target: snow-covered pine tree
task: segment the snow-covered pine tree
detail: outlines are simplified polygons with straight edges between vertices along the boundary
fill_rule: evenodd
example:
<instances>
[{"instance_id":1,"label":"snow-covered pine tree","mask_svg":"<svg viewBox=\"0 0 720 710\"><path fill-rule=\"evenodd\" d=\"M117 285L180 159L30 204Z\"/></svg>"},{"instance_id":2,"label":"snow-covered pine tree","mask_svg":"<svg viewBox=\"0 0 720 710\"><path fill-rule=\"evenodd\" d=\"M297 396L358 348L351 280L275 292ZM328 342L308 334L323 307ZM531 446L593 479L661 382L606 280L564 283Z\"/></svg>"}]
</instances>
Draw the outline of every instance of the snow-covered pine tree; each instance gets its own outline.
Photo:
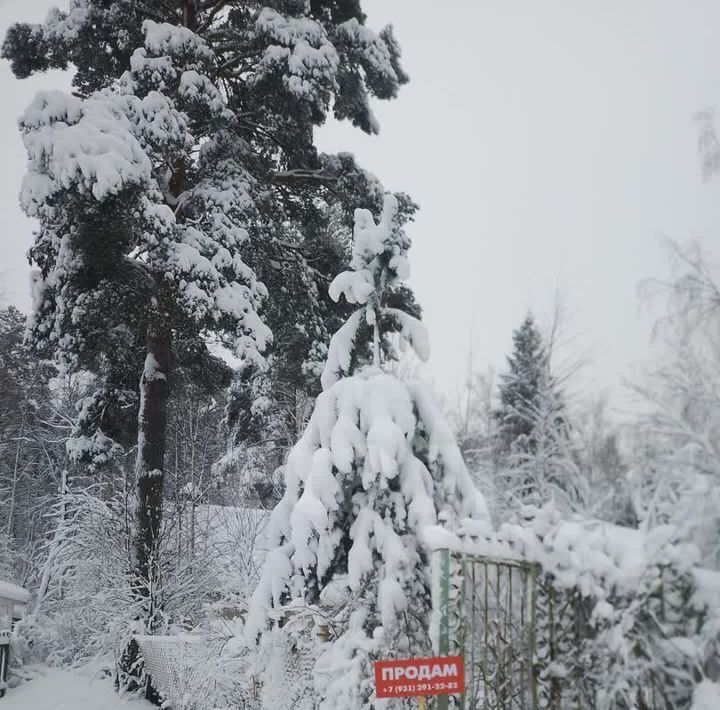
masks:
<instances>
[{"instance_id":1,"label":"snow-covered pine tree","mask_svg":"<svg viewBox=\"0 0 720 710\"><path fill-rule=\"evenodd\" d=\"M334 302L328 294L328 283L350 260L355 204L366 204L376 214L382 210L384 188L375 176L359 167L351 154L321 156L324 172L337 177L332 189L316 194L313 199L294 206L295 213L302 214L304 236L301 243L289 236L283 242L268 246L266 257L254 267L270 294L263 316L274 334L264 367L252 365L243 368L233 385L226 419L233 432L235 447L222 463L230 470L241 468L240 479L245 480L250 497L257 496L264 506L273 507L282 491L282 473L279 469L305 427L315 397L322 391L320 380L331 336L342 324L352 309L345 301ZM419 318L420 312L411 290L402 284L388 286L386 293L387 302ZM398 223L404 226L413 216L417 206L405 195L398 194ZM297 245L289 250L288 243Z\"/></svg>"},{"instance_id":2,"label":"snow-covered pine tree","mask_svg":"<svg viewBox=\"0 0 720 710\"><path fill-rule=\"evenodd\" d=\"M192 382L224 384L229 370L208 346L215 339L249 361L257 358L271 337L257 313L266 292L251 266L263 260L263 246L291 235L296 242L303 230L295 208L308 187L323 187L330 179L313 145L313 127L323 122L332 103L334 113L367 131L377 130L367 97L392 98L407 78L399 66L399 49L388 27L378 34L366 27L359 2L278 0L269 8L239 0L162 0L71 0L67 13L54 8L41 25L18 24L10 28L2 48L18 78L51 68L75 67L74 93L40 92L20 123L30 162L21 197L25 212L40 222L30 257L38 269L30 334L36 350L53 357L65 370L94 372L98 390L82 404L74 453L99 464L137 440L136 480L138 493L135 579L139 594L147 596L150 626L159 600L150 598L162 513L167 396L180 367Z\"/></svg>"},{"instance_id":3,"label":"snow-covered pine tree","mask_svg":"<svg viewBox=\"0 0 720 710\"><path fill-rule=\"evenodd\" d=\"M251 640L258 634L268 657L264 672L266 703L279 709L299 695L286 685L289 667L301 673L296 682L312 689L322 710L373 708L372 661L380 657L430 653L431 581L429 559L420 539L424 526L466 517L489 518L484 500L472 483L452 433L429 386L404 382L382 370L382 345L396 338L410 344L423 359L428 354L427 335L421 323L410 315L386 305L387 291L408 276L407 250L410 244L396 221L398 206L395 196L387 194L378 224L369 210L356 210L351 270L339 274L331 284L330 295L360 306L333 337L322 378L324 387L303 436L290 453L286 467L286 492L271 516L271 550L259 585L253 596L246 631ZM326 627L328 642L316 641L317 625ZM308 661L294 649L306 648ZM290 654L278 662L277 654Z\"/></svg>"},{"instance_id":4,"label":"snow-covered pine tree","mask_svg":"<svg viewBox=\"0 0 720 710\"><path fill-rule=\"evenodd\" d=\"M528 315L513 335L513 352L508 358L508 371L502 375L499 391L500 405L496 413L499 432L498 460L496 464L501 481L498 486L511 506L518 502L540 504L554 497L565 512L577 508L585 498L584 481L573 445L564 396L551 365L551 353L545 344L532 315Z\"/></svg>"},{"instance_id":5,"label":"snow-covered pine tree","mask_svg":"<svg viewBox=\"0 0 720 710\"><path fill-rule=\"evenodd\" d=\"M507 358L507 372L502 374L499 391L500 397L500 406L497 413L499 421L499 431L503 452L509 453L521 450L531 450L533 445L532 441L533 423L525 411L536 402L543 374L547 364L547 357L541 334L536 325L532 314L528 313L520 326L513 333L513 351Z\"/></svg>"}]
</instances>

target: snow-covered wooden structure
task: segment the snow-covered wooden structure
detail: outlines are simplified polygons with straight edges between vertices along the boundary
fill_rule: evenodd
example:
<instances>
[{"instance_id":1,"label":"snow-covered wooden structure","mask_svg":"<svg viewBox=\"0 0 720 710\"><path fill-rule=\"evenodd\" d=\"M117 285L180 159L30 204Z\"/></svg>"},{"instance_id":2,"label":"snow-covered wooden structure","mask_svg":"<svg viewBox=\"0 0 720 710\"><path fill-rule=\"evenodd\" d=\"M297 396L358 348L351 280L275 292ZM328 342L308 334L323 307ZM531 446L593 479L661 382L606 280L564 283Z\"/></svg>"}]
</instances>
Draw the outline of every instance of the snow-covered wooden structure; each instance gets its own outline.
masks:
<instances>
[{"instance_id":1,"label":"snow-covered wooden structure","mask_svg":"<svg viewBox=\"0 0 720 710\"><path fill-rule=\"evenodd\" d=\"M0 631L5 630L10 630L14 621L19 620L22 616L30 595L28 591L17 585L0 579Z\"/></svg>"},{"instance_id":2,"label":"snow-covered wooden structure","mask_svg":"<svg viewBox=\"0 0 720 710\"><path fill-rule=\"evenodd\" d=\"M15 584L0 579L0 697L4 696L6 688L9 659L9 647L11 630L14 622L21 618L30 595L25 589Z\"/></svg>"}]
</instances>

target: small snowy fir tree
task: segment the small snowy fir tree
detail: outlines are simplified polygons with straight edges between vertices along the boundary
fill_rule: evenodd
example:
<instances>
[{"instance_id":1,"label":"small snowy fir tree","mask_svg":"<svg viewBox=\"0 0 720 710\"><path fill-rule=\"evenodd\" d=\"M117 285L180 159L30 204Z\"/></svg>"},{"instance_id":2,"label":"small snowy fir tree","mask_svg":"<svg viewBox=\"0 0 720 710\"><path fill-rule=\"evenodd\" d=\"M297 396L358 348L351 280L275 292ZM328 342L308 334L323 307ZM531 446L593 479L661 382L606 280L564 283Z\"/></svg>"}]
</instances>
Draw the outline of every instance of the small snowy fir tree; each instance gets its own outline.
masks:
<instances>
[{"instance_id":1,"label":"small snowy fir tree","mask_svg":"<svg viewBox=\"0 0 720 710\"><path fill-rule=\"evenodd\" d=\"M533 428L533 421L526 413L527 408L533 406L537 399L546 364L546 353L541 336L532 314L528 313L520 327L513 332L513 353L507 358L508 372L501 375L500 398L500 407L497 414L500 424L501 445L505 453L533 450L532 438Z\"/></svg>"},{"instance_id":2,"label":"small snowy fir tree","mask_svg":"<svg viewBox=\"0 0 720 710\"><path fill-rule=\"evenodd\" d=\"M497 486L510 509L519 503L541 504L553 498L567 512L578 509L587 498L586 487L579 468L563 393L551 365L551 348L545 345L532 315L528 314L522 324L513 334L513 353L508 358L508 372L501 376L500 405L496 413L499 434Z\"/></svg>"},{"instance_id":3,"label":"small snowy fir tree","mask_svg":"<svg viewBox=\"0 0 720 710\"><path fill-rule=\"evenodd\" d=\"M430 653L431 578L428 554L419 540L424 527L467 517L488 518L485 501L472 484L452 432L428 386L403 382L381 369L382 344L393 337L411 345L422 359L429 354L424 325L408 314L385 306L385 291L408 275L408 241L396 222L397 198L387 194L379 224L368 210L356 210L351 270L337 276L330 287L331 296L361 305L332 339L322 380L324 387L304 434L290 454L286 468L286 492L271 516L271 551L261 581L252 599L246 630L249 639L261 636L261 646L268 655L263 671L265 701L268 708L303 707L297 698L323 710L380 707L373 694L372 662L378 658ZM371 365L359 366L367 352L360 334L369 325ZM396 335L380 330L386 322Z\"/></svg>"}]
</instances>

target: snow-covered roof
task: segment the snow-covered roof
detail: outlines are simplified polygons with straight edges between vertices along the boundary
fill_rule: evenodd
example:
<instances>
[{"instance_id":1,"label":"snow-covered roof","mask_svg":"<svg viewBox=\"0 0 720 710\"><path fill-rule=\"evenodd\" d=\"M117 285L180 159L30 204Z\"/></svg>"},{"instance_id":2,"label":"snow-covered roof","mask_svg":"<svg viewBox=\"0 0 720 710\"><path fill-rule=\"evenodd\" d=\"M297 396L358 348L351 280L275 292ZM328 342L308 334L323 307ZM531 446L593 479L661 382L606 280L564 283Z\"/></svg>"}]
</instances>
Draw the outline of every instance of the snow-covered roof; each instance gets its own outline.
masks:
<instances>
[{"instance_id":1,"label":"snow-covered roof","mask_svg":"<svg viewBox=\"0 0 720 710\"><path fill-rule=\"evenodd\" d=\"M10 599L11 600L23 604L27 603L30 597L30 593L23 588L15 584L0 579L0 598Z\"/></svg>"}]
</instances>

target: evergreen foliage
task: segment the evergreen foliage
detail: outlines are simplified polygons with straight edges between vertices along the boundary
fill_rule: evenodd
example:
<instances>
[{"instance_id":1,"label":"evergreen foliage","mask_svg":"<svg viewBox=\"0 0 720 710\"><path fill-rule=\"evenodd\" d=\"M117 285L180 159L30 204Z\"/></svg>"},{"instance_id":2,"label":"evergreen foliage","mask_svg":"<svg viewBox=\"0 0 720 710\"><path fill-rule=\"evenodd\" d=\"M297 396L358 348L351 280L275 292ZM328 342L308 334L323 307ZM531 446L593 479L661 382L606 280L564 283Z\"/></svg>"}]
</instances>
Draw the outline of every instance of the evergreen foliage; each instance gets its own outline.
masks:
<instances>
[{"instance_id":1,"label":"evergreen foliage","mask_svg":"<svg viewBox=\"0 0 720 710\"><path fill-rule=\"evenodd\" d=\"M587 498L579 468L579 461L574 449L564 398L551 367L551 353L545 344L532 315L528 314L522 324L513 334L513 352L508 358L508 371L502 375L499 390L499 407L495 414L498 420L497 476L503 479L499 487L506 490L508 498L517 502L538 504L557 497L565 510L577 509Z\"/></svg>"},{"instance_id":2,"label":"evergreen foliage","mask_svg":"<svg viewBox=\"0 0 720 710\"><path fill-rule=\"evenodd\" d=\"M403 382L381 370L382 343L396 337L413 347L423 357L427 356L427 336L419 320L386 304L385 291L408 277L407 240L398 225L398 200L387 194L378 224L368 210L356 210L351 269L336 276L329 294L360 306L333 337L322 379L324 387L306 429L289 456L285 472L285 494L270 518L272 550L251 603L246 632L251 642L259 633L266 664L262 675L266 706L281 707L279 697L307 697L314 692L321 708L377 708L370 679L373 660L386 655L421 655L431 653L429 626L432 607L430 561L421 540L424 529L441 521L449 523L469 516L487 520L485 501L471 482L452 433L431 390L421 384ZM287 648L307 657L314 672L287 679ZM326 645L312 643L320 625L327 625L330 639ZM369 342L363 342L362 327L370 329ZM362 364L369 348L372 365Z\"/></svg>"},{"instance_id":3,"label":"evergreen foliage","mask_svg":"<svg viewBox=\"0 0 720 710\"><path fill-rule=\"evenodd\" d=\"M340 179L342 158L319 156L313 144L313 128L324 121L330 109L367 131L378 130L369 107L369 97L392 98L407 78L399 67L399 49L389 27L378 34L366 27L359 3L281 1L264 8L237 1L200 2L196 0L151 3L132 0L71 0L67 11L53 10L40 25L19 24L9 28L2 51L19 78L52 68L75 67L73 95L41 91L20 122L30 162L21 198L24 211L41 223L29 256L37 268L29 342L40 357L52 357L64 372L88 371L95 375L96 389L83 401L71 451L76 460L102 465L137 441L135 572L137 592L147 598L148 625L154 625L159 606L152 596L162 518L167 399L179 377L212 391L229 384L230 372L216 348L226 348L247 363L263 366L262 354L271 342L270 330L259 314L268 291L257 274L266 279L273 253L314 253L313 237L329 217L329 208L320 209L307 245L304 236L312 214L311 195ZM308 283L306 313L322 315L315 275L309 276L308 257L303 255L293 272ZM312 351L326 334L310 320L311 343L302 345ZM356 168L354 179L362 187L362 171ZM279 320L287 320L287 313L278 305Z\"/></svg>"},{"instance_id":4,"label":"evergreen foliage","mask_svg":"<svg viewBox=\"0 0 720 710\"><path fill-rule=\"evenodd\" d=\"M513 352L507 358L507 372L501 375L500 394L500 406L497 414L503 451L507 453L519 451L531 452L535 446L533 439L533 422L527 410L536 405L547 365L547 354L533 316L529 312L520 327L513 332Z\"/></svg>"},{"instance_id":5,"label":"evergreen foliage","mask_svg":"<svg viewBox=\"0 0 720 710\"><path fill-rule=\"evenodd\" d=\"M271 295L263 314L274 335L264 363L246 363L233 384L227 410L227 421L234 435L236 448L225 462L232 466L239 466L262 504L271 507L281 493L280 471L273 473L284 461L290 448L301 434L315 398L321 391L320 380L331 334L338 329L350 311L347 304L335 301L329 296L328 287L333 275L342 270L351 258L353 212L356 202L369 204L374 215L382 211L384 190L378 179L360 168L350 154L321 157L326 173L337 177L332 190L317 195L304 205L299 203L292 208L302 217L304 239L294 243L290 234L282 244L265 246L266 258L256 267ZM420 311L409 288L402 283L386 287L386 303L419 318ZM398 192L398 229L402 229L412 218L417 208L407 195ZM392 356L389 341L383 341L384 356Z\"/></svg>"}]
</instances>

